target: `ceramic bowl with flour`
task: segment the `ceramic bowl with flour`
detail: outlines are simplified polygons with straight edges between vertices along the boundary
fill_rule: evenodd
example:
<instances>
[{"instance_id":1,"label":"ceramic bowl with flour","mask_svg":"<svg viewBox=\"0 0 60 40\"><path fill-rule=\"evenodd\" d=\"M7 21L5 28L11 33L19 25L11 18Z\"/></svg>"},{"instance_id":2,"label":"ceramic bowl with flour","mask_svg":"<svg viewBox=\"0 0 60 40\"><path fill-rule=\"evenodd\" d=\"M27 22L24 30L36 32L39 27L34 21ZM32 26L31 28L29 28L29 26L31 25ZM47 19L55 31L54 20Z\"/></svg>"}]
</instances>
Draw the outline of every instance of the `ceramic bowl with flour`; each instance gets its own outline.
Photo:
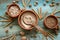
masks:
<instances>
[{"instance_id":1,"label":"ceramic bowl with flour","mask_svg":"<svg viewBox=\"0 0 60 40\"><path fill-rule=\"evenodd\" d=\"M9 5L7 10L7 14L11 17L13 17L13 18L18 16L20 13L20 7L15 3L13 3Z\"/></svg>"},{"instance_id":2,"label":"ceramic bowl with flour","mask_svg":"<svg viewBox=\"0 0 60 40\"><path fill-rule=\"evenodd\" d=\"M54 15L50 15L46 17L44 21L45 28L46 27L50 29L57 29L58 25L58 21L57 17L54 16Z\"/></svg>"},{"instance_id":3,"label":"ceramic bowl with flour","mask_svg":"<svg viewBox=\"0 0 60 40\"><path fill-rule=\"evenodd\" d=\"M26 10L24 11L20 14L18 18L18 22L21 27L22 28L26 30L31 30L33 27L31 25L27 25L26 23L31 24L29 23L36 24L37 26L38 22L38 18L36 13L30 10Z\"/></svg>"}]
</instances>

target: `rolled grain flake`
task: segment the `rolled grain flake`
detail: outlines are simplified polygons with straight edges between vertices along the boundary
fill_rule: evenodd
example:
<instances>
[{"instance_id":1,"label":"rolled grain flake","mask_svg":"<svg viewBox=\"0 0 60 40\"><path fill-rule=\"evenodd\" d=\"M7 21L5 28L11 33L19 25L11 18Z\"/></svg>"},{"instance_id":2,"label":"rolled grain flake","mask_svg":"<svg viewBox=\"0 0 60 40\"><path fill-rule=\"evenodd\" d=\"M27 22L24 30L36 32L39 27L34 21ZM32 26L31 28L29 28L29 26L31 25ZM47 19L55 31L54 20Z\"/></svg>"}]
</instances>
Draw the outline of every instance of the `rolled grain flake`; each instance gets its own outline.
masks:
<instances>
[{"instance_id":1,"label":"rolled grain flake","mask_svg":"<svg viewBox=\"0 0 60 40\"><path fill-rule=\"evenodd\" d=\"M46 6L45 2L43 5L44 6Z\"/></svg>"},{"instance_id":2,"label":"rolled grain flake","mask_svg":"<svg viewBox=\"0 0 60 40\"><path fill-rule=\"evenodd\" d=\"M29 3L29 7L32 7L31 3L30 5Z\"/></svg>"},{"instance_id":3,"label":"rolled grain flake","mask_svg":"<svg viewBox=\"0 0 60 40\"><path fill-rule=\"evenodd\" d=\"M9 5L8 3L7 8Z\"/></svg>"},{"instance_id":4,"label":"rolled grain flake","mask_svg":"<svg viewBox=\"0 0 60 40\"><path fill-rule=\"evenodd\" d=\"M17 2L15 1L11 2L13 3Z\"/></svg>"},{"instance_id":5,"label":"rolled grain flake","mask_svg":"<svg viewBox=\"0 0 60 40\"><path fill-rule=\"evenodd\" d=\"M11 24L9 28L11 29L13 26L13 24Z\"/></svg>"},{"instance_id":6,"label":"rolled grain flake","mask_svg":"<svg viewBox=\"0 0 60 40\"><path fill-rule=\"evenodd\" d=\"M6 33L8 33L8 30L5 30Z\"/></svg>"},{"instance_id":7,"label":"rolled grain flake","mask_svg":"<svg viewBox=\"0 0 60 40\"><path fill-rule=\"evenodd\" d=\"M37 0L34 4L34 6L37 6L38 5L38 1Z\"/></svg>"},{"instance_id":8,"label":"rolled grain flake","mask_svg":"<svg viewBox=\"0 0 60 40\"><path fill-rule=\"evenodd\" d=\"M46 3L50 2L48 1L50 0L46 0Z\"/></svg>"},{"instance_id":9,"label":"rolled grain flake","mask_svg":"<svg viewBox=\"0 0 60 40\"><path fill-rule=\"evenodd\" d=\"M21 11L22 12L26 10L24 7Z\"/></svg>"},{"instance_id":10,"label":"rolled grain flake","mask_svg":"<svg viewBox=\"0 0 60 40\"><path fill-rule=\"evenodd\" d=\"M27 40L27 37L26 36L22 36L21 39L22 40Z\"/></svg>"},{"instance_id":11,"label":"rolled grain flake","mask_svg":"<svg viewBox=\"0 0 60 40\"><path fill-rule=\"evenodd\" d=\"M37 4L38 4L38 1L34 2Z\"/></svg>"},{"instance_id":12,"label":"rolled grain flake","mask_svg":"<svg viewBox=\"0 0 60 40\"><path fill-rule=\"evenodd\" d=\"M22 30L20 33L21 36L24 36L25 34Z\"/></svg>"},{"instance_id":13,"label":"rolled grain flake","mask_svg":"<svg viewBox=\"0 0 60 40\"><path fill-rule=\"evenodd\" d=\"M56 3L57 6L59 6L59 3Z\"/></svg>"},{"instance_id":14,"label":"rolled grain flake","mask_svg":"<svg viewBox=\"0 0 60 40\"><path fill-rule=\"evenodd\" d=\"M51 4L48 6L53 7L55 6L55 4Z\"/></svg>"},{"instance_id":15,"label":"rolled grain flake","mask_svg":"<svg viewBox=\"0 0 60 40\"><path fill-rule=\"evenodd\" d=\"M15 0L17 4L19 1L19 0Z\"/></svg>"},{"instance_id":16,"label":"rolled grain flake","mask_svg":"<svg viewBox=\"0 0 60 40\"><path fill-rule=\"evenodd\" d=\"M36 34L34 34L30 36L36 38L37 37Z\"/></svg>"},{"instance_id":17,"label":"rolled grain flake","mask_svg":"<svg viewBox=\"0 0 60 40\"><path fill-rule=\"evenodd\" d=\"M54 2L56 1L52 1L52 4L56 3Z\"/></svg>"}]
</instances>

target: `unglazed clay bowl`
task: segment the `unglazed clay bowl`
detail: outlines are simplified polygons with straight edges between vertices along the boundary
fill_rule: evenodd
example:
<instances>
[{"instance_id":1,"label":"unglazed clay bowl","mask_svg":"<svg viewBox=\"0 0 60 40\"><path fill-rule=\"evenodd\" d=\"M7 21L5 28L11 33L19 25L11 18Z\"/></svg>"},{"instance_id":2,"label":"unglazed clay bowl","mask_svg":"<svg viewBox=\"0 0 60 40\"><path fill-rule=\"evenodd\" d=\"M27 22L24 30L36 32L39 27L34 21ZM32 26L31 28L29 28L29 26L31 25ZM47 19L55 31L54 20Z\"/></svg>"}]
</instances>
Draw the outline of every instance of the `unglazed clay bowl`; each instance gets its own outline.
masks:
<instances>
[{"instance_id":1,"label":"unglazed clay bowl","mask_svg":"<svg viewBox=\"0 0 60 40\"><path fill-rule=\"evenodd\" d=\"M30 23L32 19L33 24L36 25L38 24L38 18L37 14L33 11L29 10L26 10L22 12L21 13L18 18L18 23L20 26L22 28L26 30L31 30L33 27L30 25L25 24L23 21L23 19L26 23Z\"/></svg>"},{"instance_id":2,"label":"unglazed clay bowl","mask_svg":"<svg viewBox=\"0 0 60 40\"><path fill-rule=\"evenodd\" d=\"M13 4L8 5L7 14L8 15L13 18L15 18L19 15L21 10L20 11L20 7L15 3L11 3Z\"/></svg>"},{"instance_id":3,"label":"unglazed clay bowl","mask_svg":"<svg viewBox=\"0 0 60 40\"><path fill-rule=\"evenodd\" d=\"M58 25L58 21L57 17L54 16L54 15L51 15L47 16L44 20L44 24L46 28L53 29L57 29Z\"/></svg>"}]
</instances>

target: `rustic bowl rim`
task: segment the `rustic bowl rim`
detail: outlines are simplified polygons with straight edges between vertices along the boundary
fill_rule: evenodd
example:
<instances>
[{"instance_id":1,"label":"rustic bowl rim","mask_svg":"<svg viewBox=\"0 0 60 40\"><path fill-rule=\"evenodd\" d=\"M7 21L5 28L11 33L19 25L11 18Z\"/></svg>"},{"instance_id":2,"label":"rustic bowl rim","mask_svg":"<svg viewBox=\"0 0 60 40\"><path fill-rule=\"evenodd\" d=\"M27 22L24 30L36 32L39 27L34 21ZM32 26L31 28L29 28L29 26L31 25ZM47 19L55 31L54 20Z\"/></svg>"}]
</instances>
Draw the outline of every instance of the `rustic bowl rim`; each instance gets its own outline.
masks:
<instances>
[{"instance_id":1,"label":"rustic bowl rim","mask_svg":"<svg viewBox=\"0 0 60 40\"><path fill-rule=\"evenodd\" d=\"M20 21L22 20L20 19L22 14L26 12L30 12L34 14L36 17L36 21L35 25L39 24L38 23L38 17L36 13L37 12L35 12L31 10L26 10L22 12L21 13L18 18L18 23L21 28L27 30L32 30L33 28L33 27L28 29L24 28L23 23L22 25Z\"/></svg>"},{"instance_id":2,"label":"rustic bowl rim","mask_svg":"<svg viewBox=\"0 0 60 40\"><path fill-rule=\"evenodd\" d=\"M53 15L51 15L47 16L44 20L44 22L43 22L45 27L49 29L55 29L58 25L58 21L57 17ZM55 27L52 27L52 28L46 25L46 20L48 17L52 17L56 19L56 23Z\"/></svg>"},{"instance_id":3,"label":"rustic bowl rim","mask_svg":"<svg viewBox=\"0 0 60 40\"><path fill-rule=\"evenodd\" d=\"M20 12L21 12L21 10L18 4L14 3L13 3L9 5L7 10L7 14L11 17L14 18L18 17ZM19 10L18 13L19 11L18 15L14 16L10 15L9 10L11 6L17 6Z\"/></svg>"}]
</instances>

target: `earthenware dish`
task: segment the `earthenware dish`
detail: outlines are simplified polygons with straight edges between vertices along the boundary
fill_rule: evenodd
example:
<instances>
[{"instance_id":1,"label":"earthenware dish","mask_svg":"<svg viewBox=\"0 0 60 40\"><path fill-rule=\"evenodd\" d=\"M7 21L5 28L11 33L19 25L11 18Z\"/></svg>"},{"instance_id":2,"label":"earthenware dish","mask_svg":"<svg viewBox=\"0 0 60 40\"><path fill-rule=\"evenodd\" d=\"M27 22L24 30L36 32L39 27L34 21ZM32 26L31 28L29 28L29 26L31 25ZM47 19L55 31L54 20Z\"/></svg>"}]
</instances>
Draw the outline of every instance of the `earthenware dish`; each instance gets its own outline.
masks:
<instances>
[{"instance_id":1,"label":"earthenware dish","mask_svg":"<svg viewBox=\"0 0 60 40\"><path fill-rule=\"evenodd\" d=\"M22 28L26 30L31 30L33 27L30 25L26 25L23 21L23 20L28 22L29 24L30 19L28 19L28 18L32 18L36 26L38 23L38 17L36 13L30 10L26 10L22 12L21 13L18 18L18 23L20 26ZM27 17L27 19L28 20L24 19L24 17ZM31 27L29 28L23 28L25 27Z\"/></svg>"},{"instance_id":2,"label":"earthenware dish","mask_svg":"<svg viewBox=\"0 0 60 40\"><path fill-rule=\"evenodd\" d=\"M8 15L13 18L15 18L19 15L21 10L20 9L19 5L15 4L17 3L13 3L9 5L8 4L7 15Z\"/></svg>"}]
</instances>

